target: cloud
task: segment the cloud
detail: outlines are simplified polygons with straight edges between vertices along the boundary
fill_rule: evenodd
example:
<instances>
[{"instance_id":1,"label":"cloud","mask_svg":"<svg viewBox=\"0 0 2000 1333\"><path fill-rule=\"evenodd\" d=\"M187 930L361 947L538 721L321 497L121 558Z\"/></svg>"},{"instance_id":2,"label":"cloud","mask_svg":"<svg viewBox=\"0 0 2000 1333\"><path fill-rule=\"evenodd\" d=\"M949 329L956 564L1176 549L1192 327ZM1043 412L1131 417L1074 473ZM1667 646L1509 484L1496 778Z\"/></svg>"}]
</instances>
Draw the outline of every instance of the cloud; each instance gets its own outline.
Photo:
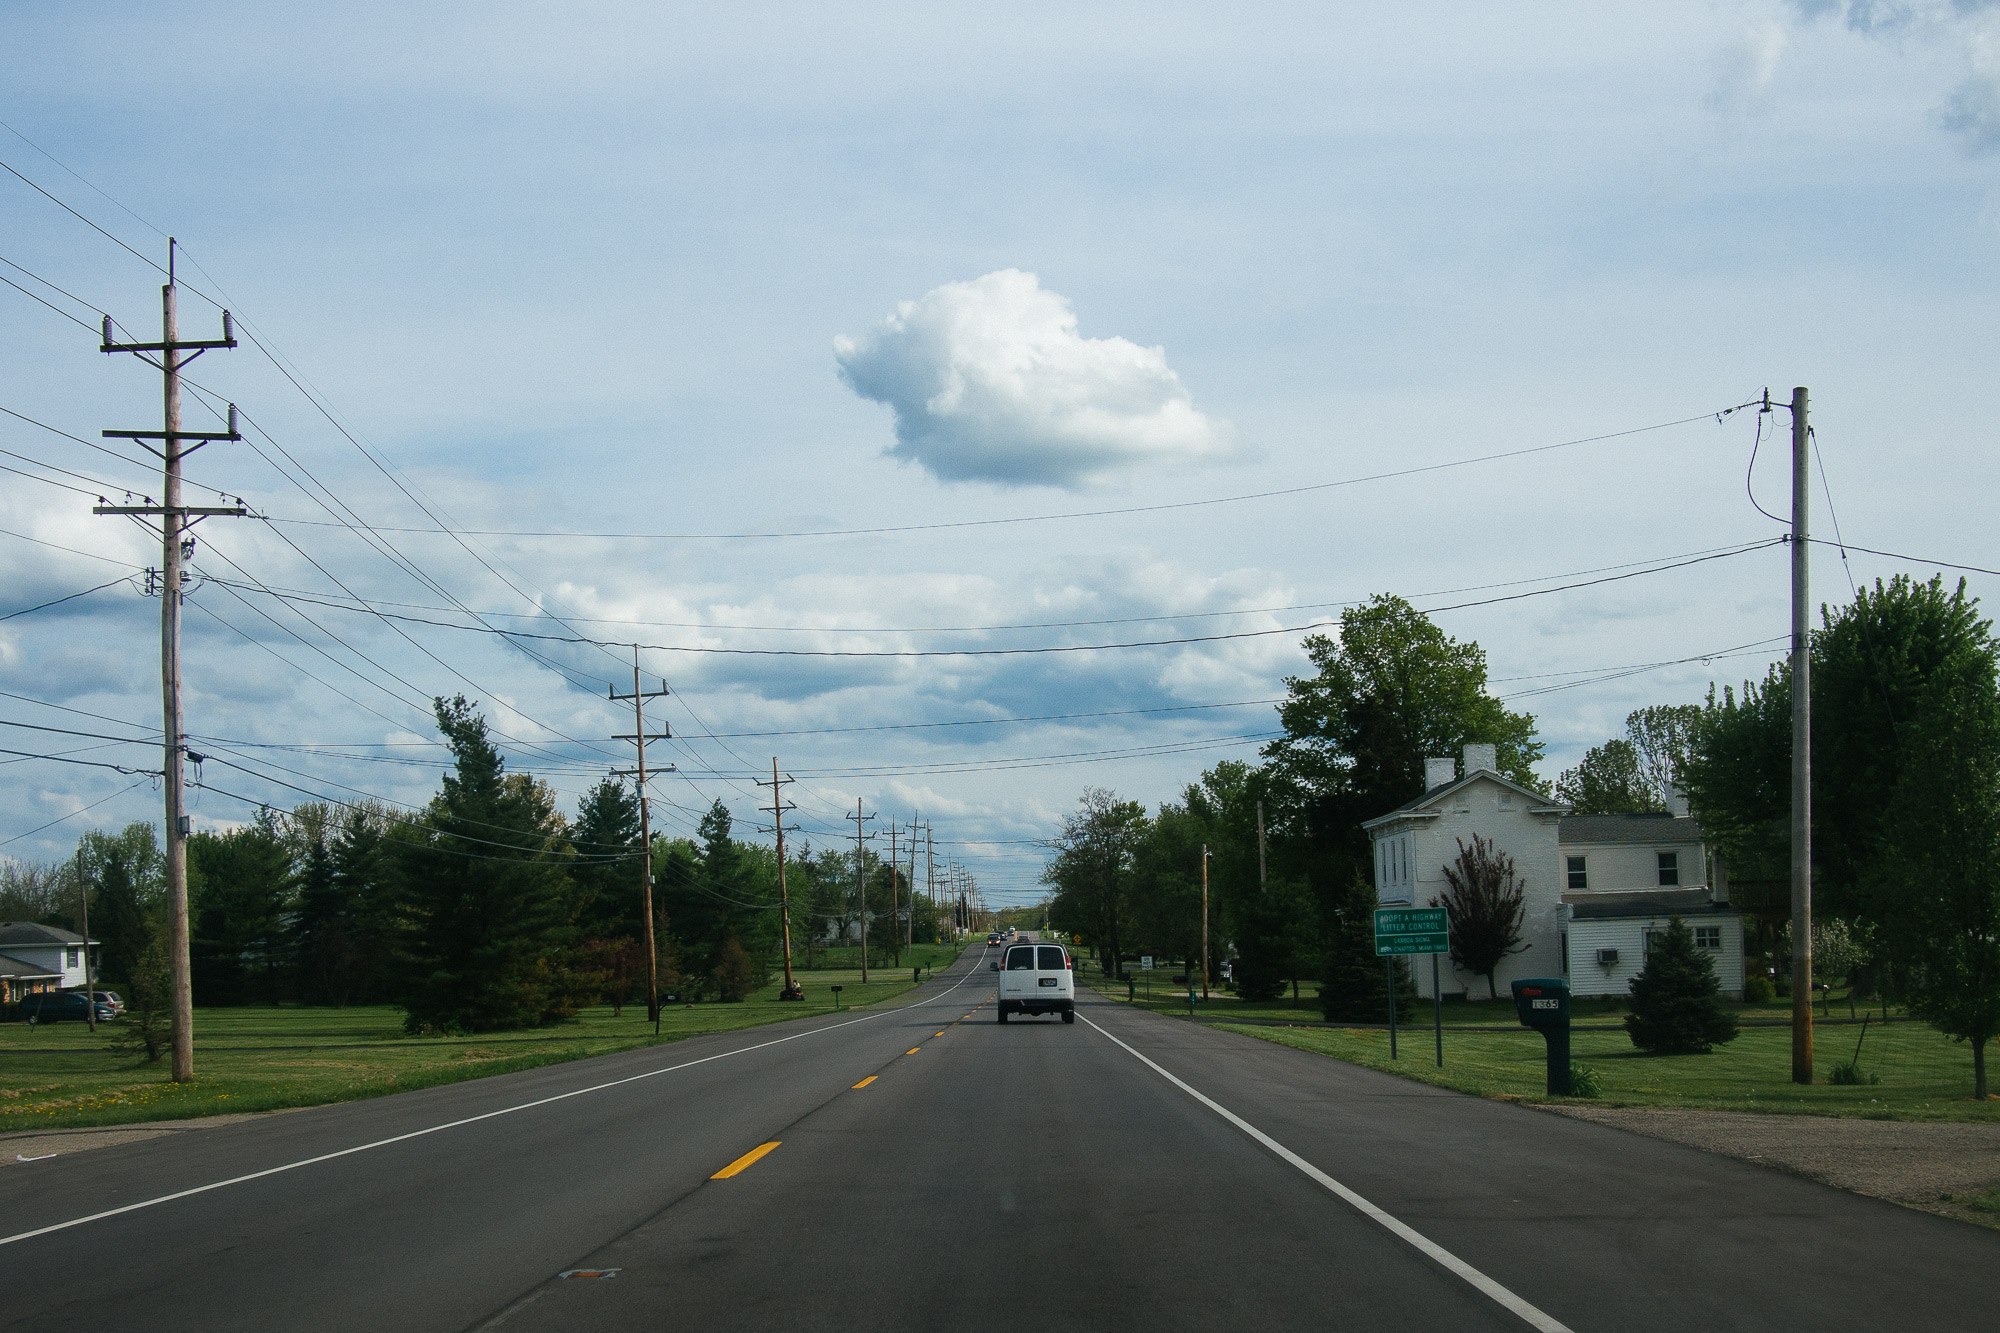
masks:
<instances>
[{"instance_id":1,"label":"cloud","mask_svg":"<svg viewBox=\"0 0 2000 1333\"><path fill-rule=\"evenodd\" d=\"M1968 154L1983 155L2000 151L2000 0L1790 0L1791 7L1805 23L1836 16L1850 31L1903 48L1910 44L1958 50L1968 74L1937 108L1936 123L1957 137Z\"/></svg>"},{"instance_id":2,"label":"cloud","mask_svg":"<svg viewBox=\"0 0 2000 1333\"><path fill-rule=\"evenodd\" d=\"M1077 488L1147 464L1222 462L1235 454L1232 427L1199 411L1160 347L1142 347L1122 337L1091 339L1078 335L1076 315L1065 297L1041 287L1035 274L1009 269L938 287L917 300L904 302L876 328L858 338L836 337L833 348L844 380L861 396L894 409L896 442L888 454L923 466L941 480Z\"/></svg>"},{"instance_id":3,"label":"cloud","mask_svg":"<svg viewBox=\"0 0 2000 1333\"><path fill-rule=\"evenodd\" d=\"M1739 115L1757 109L1776 72L1786 41L1786 31L1778 24L1768 22L1753 27L1738 40L1716 52L1716 80L1706 99L1707 109L1718 114Z\"/></svg>"}]
</instances>

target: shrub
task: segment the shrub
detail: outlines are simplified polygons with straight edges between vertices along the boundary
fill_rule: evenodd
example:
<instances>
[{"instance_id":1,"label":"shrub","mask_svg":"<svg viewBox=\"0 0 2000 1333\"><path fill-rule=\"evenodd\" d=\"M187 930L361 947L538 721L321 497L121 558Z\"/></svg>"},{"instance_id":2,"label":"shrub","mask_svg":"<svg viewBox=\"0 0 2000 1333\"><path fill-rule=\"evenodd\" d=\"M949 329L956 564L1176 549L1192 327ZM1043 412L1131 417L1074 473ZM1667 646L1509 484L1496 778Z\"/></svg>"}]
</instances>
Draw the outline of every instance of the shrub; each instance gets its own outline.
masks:
<instances>
[{"instance_id":1,"label":"shrub","mask_svg":"<svg viewBox=\"0 0 2000 1333\"><path fill-rule=\"evenodd\" d=\"M713 975L719 999L725 1002L739 1002L747 998L755 988L755 967L739 939L732 933L725 941L720 951Z\"/></svg>"},{"instance_id":2,"label":"shrub","mask_svg":"<svg viewBox=\"0 0 2000 1333\"><path fill-rule=\"evenodd\" d=\"M1596 1071L1572 1062L1570 1068L1571 1097L1593 1099L1601 1096L1603 1091L1601 1080Z\"/></svg>"},{"instance_id":3,"label":"shrub","mask_svg":"<svg viewBox=\"0 0 2000 1333\"><path fill-rule=\"evenodd\" d=\"M1749 1003L1766 1003L1775 998L1776 990L1769 978L1761 974L1754 973L1746 977L1744 992L1745 1001Z\"/></svg>"},{"instance_id":4,"label":"shrub","mask_svg":"<svg viewBox=\"0 0 2000 1333\"><path fill-rule=\"evenodd\" d=\"M1673 917L1665 934L1657 939L1643 969L1631 984L1631 1011L1625 1023L1634 1045L1653 1054L1706 1054L1716 1045L1733 1040L1738 1033L1734 1018L1725 1008L1711 959L1694 946L1693 936L1679 917Z\"/></svg>"},{"instance_id":5,"label":"shrub","mask_svg":"<svg viewBox=\"0 0 2000 1333\"><path fill-rule=\"evenodd\" d=\"M110 1026L106 1045L116 1053L141 1057L149 1063L157 1062L172 1044L171 989L167 934L164 922L156 920L147 923L145 944L128 970L132 973L127 983L128 1006L120 1021Z\"/></svg>"}]
</instances>

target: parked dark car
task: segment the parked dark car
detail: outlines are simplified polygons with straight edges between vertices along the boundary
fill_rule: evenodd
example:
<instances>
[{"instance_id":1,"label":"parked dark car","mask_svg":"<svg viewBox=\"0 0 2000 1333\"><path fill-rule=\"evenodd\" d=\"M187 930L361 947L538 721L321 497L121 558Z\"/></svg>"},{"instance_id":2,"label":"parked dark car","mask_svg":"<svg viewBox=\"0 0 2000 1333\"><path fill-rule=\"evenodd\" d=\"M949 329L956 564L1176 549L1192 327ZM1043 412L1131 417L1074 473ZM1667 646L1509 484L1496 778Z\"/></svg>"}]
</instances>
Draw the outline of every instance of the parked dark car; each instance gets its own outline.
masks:
<instances>
[{"instance_id":1,"label":"parked dark car","mask_svg":"<svg viewBox=\"0 0 2000 1333\"><path fill-rule=\"evenodd\" d=\"M43 992L27 996L18 1007L19 1016L30 1023L51 1023L65 1021L89 1021L89 1001L82 992ZM112 1022L116 1016L110 1006L100 1003L96 1007L97 1022Z\"/></svg>"}]
</instances>

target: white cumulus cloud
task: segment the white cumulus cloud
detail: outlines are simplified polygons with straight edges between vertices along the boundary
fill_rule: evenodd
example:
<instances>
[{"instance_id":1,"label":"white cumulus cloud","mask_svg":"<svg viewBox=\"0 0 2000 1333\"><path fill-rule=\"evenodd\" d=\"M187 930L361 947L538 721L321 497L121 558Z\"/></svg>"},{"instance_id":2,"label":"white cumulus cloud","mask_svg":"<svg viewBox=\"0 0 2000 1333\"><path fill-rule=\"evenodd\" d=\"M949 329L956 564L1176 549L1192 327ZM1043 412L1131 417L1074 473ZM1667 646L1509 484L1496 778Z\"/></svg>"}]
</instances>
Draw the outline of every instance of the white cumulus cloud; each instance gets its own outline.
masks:
<instances>
[{"instance_id":1,"label":"white cumulus cloud","mask_svg":"<svg viewBox=\"0 0 2000 1333\"><path fill-rule=\"evenodd\" d=\"M1082 338L1069 300L1041 286L1035 274L1009 269L936 288L917 300L904 302L876 328L857 338L837 337L833 346L842 376L857 394L894 409L896 441L889 454L918 464L942 480L1079 487L1149 463L1223 461L1236 453L1230 425L1200 412L1160 347L1142 347L1122 337Z\"/></svg>"}]
</instances>

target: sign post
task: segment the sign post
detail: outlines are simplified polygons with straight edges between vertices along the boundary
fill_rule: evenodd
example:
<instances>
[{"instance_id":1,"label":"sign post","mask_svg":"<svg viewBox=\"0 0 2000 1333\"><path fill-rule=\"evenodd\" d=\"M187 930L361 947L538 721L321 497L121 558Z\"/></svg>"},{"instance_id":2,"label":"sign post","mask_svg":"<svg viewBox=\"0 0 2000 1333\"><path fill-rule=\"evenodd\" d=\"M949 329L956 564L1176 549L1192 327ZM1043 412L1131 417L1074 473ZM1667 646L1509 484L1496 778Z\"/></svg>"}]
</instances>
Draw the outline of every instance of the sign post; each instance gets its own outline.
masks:
<instances>
[{"instance_id":1,"label":"sign post","mask_svg":"<svg viewBox=\"0 0 2000 1333\"><path fill-rule=\"evenodd\" d=\"M1443 908L1377 908L1374 913L1375 953L1384 958L1388 991L1391 1052L1392 1059L1399 1058L1395 1012L1395 957L1429 953L1433 959L1434 1012L1438 1065L1442 1067L1441 994L1438 987L1437 955L1449 951L1447 911Z\"/></svg>"}]
</instances>

